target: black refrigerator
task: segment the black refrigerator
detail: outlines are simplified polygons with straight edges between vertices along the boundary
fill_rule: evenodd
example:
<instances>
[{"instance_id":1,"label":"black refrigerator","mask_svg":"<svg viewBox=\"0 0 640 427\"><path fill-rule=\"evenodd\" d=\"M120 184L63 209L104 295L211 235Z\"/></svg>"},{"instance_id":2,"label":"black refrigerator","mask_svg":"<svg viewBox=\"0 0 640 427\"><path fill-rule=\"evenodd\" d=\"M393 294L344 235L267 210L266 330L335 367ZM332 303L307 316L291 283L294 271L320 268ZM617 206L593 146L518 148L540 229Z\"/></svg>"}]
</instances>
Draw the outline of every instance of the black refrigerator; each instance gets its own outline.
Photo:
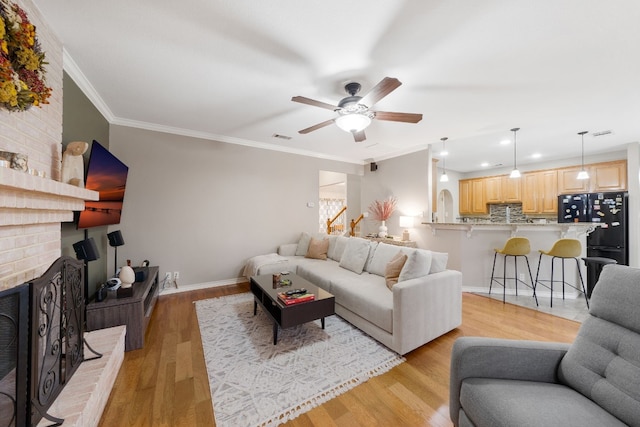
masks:
<instances>
[{"instance_id":1,"label":"black refrigerator","mask_svg":"<svg viewBox=\"0 0 640 427\"><path fill-rule=\"evenodd\" d=\"M587 270L587 294L589 298L602 270L605 264L614 263L628 265L628 192L618 192L588 193L565 195L558 196L558 223L577 222L590 222L600 224L587 237L586 242L587 246L586 251L587 258L584 259Z\"/></svg>"},{"instance_id":2,"label":"black refrigerator","mask_svg":"<svg viewBox=\"0 0 640 427\"><path fill-rule=\"evenodd\" d=\"M628 192L607 192L605 193L592 193L588 194L589 217L591 222L601 224L596 229L587 236L587 256L608 258L616 260L618 264L628 265L628 226L627 222L628 214Z\"/></svg>"}]
</instances>

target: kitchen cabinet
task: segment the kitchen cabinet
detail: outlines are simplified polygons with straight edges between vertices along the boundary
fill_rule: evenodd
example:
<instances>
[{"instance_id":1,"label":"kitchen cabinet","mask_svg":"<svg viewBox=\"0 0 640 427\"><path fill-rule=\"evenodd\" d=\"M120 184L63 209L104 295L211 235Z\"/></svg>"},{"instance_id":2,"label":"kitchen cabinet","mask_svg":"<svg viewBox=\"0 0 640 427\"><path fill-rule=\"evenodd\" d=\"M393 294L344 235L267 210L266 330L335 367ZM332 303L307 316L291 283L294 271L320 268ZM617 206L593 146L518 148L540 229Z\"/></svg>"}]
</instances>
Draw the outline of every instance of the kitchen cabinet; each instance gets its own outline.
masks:
<instances>
[{"instance_id":1,"label":"kitchen cabinet","mask_svg":"<svg viewBox=\"0 0 640 427\"><path fill-rule=\"evenodd\" d=\"M432 212L435 213L437 212L437 208L438 190L439 192L438 185L438 174L437 167L438 159L432 159L432 187L431 185L432 191Z\"/></svg>"},{"instance_id":2,"label":"kitchen cabinet","mask_svg":"<svg viewBox=\"0 0 640 427\"><path fill-rule=\"evenodd\" d=\"M544 170L541 171L525 173L522 177L523 187L522 209L523 213L536 214L557 214L558 174L556 170Z\"/></svg>"},{"instance_id":3,"label":"kitchen cabinet","mask_svg":"<svg viewBox=\"0 0 640 427\"><path fill-rule=\"evenodd\" d=\"M488 211L484 193L485 179L481 178L474 178L476 179L460 180L459 183L459 211L461 215L476 214L486 214Z\"/></svg>"},{"instance_id":4,"label":"kitchen cabinet","mask_svg":"<svg viewBox=\"0 0 640 427\"><path fill-rule=\"evenodd\" d=\"M598 192L624 190L627 189L627 161L617 161L615 162L609 162L590 165L589 171L591 187L590 192Z\"/></svg>"},{"instance_id":5,"label":"kitchen cabinet","mask_svg":"<svg viewBox=\"0 0 640 427\"><path fill-rule=\"evenodd\" d=\"M506 175L460 180L459 185L459 209L461 215L476 215L489 213L487 204L506 203L522 203L522 209L524 214L557 214L557 196L561 194L570 194L612 191L623 191L627 189L627 160L622 160L608 162L589 164L584 166L591 178L585 180L578 180L577 175L583 167L575 166L557 169L543 170L524 173L521 178L510 178Z\"/></svg>"},{"instance_id":6,"label":"kitchen cabinet","mask_svg":"<svg viewBox=\"0 0 640 427\"><path fill-rule=\"evenodd\" d=\"M522 200L522 193L521 189L522 185L522 178L511 178L506 175L501 177L502 185L501 184L502 192L502 198L503 202L508 203L520 203Z\"/></svg>"},{"instance_id":7,"label":"kitchen cabinet","mask_svg":"<svg viewBox=\"0 0 640 427\"><path fill-rule=\"evenodd\" d=\"M578 180L577 175L582 170L581 166L558 169L558 194L573 194L595 192L627 190L627 164L626 160L617 161L598 163L585 165L585 169L589 174L589 179L583 180Z\"/></svg>"},{"instance_id":8,"label":"kitchen cabinet","mask_svg":"<svg viewBox=\"0 0 640 427\"><path fill-rule=\"evenodd\" d=\"M488 212L487 205L484 196L484 186L485 180L480 178L481 179L473 179L471 185L472 192L471 193L472 209L472 213L477 214L484 214Z\"/></svg>"},{"instance_id":9,"label":"kitchen cabinet","mask_svg":"<svg viewBox=\"0 0 640 427\"><path fill-rule=\"evenodd\" d=\"M503 203L503 192L502 188L503 178L502 176L495 176L491 177L485 178L484 186L485 194L485 199L486 203Z\"/></svg>"},{"instance_id":10,"label":"kitchen cabinet","mask_svg":"<svg viewBox=\"0 0 640 427\"><path fill-rule=\"evenodd\" d=\"M582 169L581 165L575 167L563 168L558 170L558 194L570 194L585 193L589 192L589 179L583 180L577 179L578 174ZM588 168L586 165L585 168L588 172Z\"/></svg>"},{"instance_id":11,"label":"kitchen cabinet","mask_svg":"<svg viewBox=\"0 0 640 427\"><path fill-rule=\"evenodd\" d=\"M484 202L489 204L494 203L521 203L521 178L511 178L507 175L502 175L498 176L484 178L484 185L485 195Z\"/></svg>"},{"instance_id":12,"label":"kitchen cabinet","mask_svg":"<svg viewBox=\"0 0 640 427\"><path fill-rule=\"evenodd\" d=\"M461 215L470 214L472 213L471 204L471 180L459 180L459 212Z\"/></svg>"}]
</instances>

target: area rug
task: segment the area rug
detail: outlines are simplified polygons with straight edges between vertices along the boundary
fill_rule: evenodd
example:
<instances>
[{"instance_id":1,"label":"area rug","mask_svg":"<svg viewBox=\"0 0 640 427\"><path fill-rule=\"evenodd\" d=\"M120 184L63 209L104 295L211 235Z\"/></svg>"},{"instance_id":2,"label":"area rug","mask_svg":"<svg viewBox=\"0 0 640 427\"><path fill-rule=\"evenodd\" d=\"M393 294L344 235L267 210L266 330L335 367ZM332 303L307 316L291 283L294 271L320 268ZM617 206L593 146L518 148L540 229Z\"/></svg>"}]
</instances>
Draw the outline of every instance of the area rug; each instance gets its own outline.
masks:
<instances>
[{"instance_id":1,"label":"area rug","mask_svg":"<svg viewBox=\"0 0 640 427\"><path fill-rule=\"evenodd\" d=\"M325 330L321 329L320 320L279 331L277 346L273 344L273 325L271 319L258 306L258 314L253 316L253 296L250 292L195 302L200 329L217 427L237 426L275 426L294 418L403 362L404 358L388 349L336 315L325 318Z\"/></svg>"}]
</instances>

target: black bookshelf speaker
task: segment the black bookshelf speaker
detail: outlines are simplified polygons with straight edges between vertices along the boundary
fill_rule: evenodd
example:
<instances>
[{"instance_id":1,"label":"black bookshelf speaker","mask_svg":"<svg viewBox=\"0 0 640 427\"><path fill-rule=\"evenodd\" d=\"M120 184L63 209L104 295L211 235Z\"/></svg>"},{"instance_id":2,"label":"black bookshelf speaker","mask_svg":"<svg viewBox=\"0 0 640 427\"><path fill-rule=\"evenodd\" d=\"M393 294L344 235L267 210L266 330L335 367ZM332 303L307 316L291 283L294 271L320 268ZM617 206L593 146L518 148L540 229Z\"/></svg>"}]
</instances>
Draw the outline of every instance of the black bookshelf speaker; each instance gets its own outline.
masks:
<instances>
[{"instance_id":1,"label":"black bookshelf speaker","mask_svg":"<svg viewBox=\"0 0 640 427\"><path fill-rule=\"evenodd\" d=\"M378 167L377 163L373 162L371 162L370 165L370 171L373 172L377 171Z\"/></svg>"},{"instance_id":2,"label":"black bookshelf speaker","mask_svg":"<svg viewBox=\"0 0 640 427\"><path fill-rule=\"evenodd\" d=\"M124 241L120 230L118 230L107 234L109 245L113 247L116 247L124 245Z\"/></svg>"},{"instance_id":3,"label":"black bookshelf speaker","mask_svg":"<svg viewBox=\"0 0 640 427\"><path fill-rule=\"evenodd\" d=\"M90 238L74 243L73 246L77 259L81 260L92 261L99 259L100 257L97 247L93 238L91 236Z\"/></svg>"}]
</instances>

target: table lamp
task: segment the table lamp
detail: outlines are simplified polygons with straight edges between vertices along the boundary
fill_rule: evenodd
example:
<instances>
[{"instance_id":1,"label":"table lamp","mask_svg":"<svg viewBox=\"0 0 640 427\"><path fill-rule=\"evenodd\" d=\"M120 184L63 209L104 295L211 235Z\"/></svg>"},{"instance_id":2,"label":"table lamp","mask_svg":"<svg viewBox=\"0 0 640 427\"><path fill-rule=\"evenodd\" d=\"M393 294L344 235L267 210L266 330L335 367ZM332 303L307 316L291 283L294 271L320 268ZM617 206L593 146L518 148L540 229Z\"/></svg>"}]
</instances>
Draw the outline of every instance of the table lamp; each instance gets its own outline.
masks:
<instances>
[{"instance_id":1,"label":"table lamp","mask_svg":"<svg viewBox=\"0 0 640 427\"><path fill-rule=\"evenodd\" d=\"M414 224L413 219L413 217L407 216L400 216L399 219L399 225L400 227L405 229L403 232L402 237L402 241L409 241L410 239L408 228L413 228Z\"/></svg>"}]
</instances>

